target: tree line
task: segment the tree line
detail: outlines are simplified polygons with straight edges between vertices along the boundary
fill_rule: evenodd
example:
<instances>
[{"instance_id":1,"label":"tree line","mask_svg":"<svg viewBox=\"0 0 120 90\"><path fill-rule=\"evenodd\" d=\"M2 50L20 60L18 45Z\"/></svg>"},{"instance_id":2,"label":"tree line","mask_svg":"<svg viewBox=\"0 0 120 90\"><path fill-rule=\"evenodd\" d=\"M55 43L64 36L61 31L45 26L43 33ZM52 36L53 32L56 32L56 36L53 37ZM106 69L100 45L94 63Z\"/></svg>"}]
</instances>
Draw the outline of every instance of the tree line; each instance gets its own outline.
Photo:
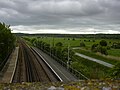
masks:
<instances>
[{"instance_id":1,"label":"tree line","mask_svg":"<svg viewBox=\"0 0 120 90\"><path fill-rule=\"evenodd\" d=\"M15 39L16 41L15 37L11 32L10 25L6 25L5 23L1 23L0 21L0 67L3 63L4 62L5 64L5 60L6 58L11 52L15 46ZM0 68L1 70L1 66Z\"/></svg>"},{"instance_id":2,"label":"tree line","mask_svg":"<svg viewBox=\"0 0 120 90\"><path fill-rule=\"evenodd\" d=\"M26 38L24 37L25 40L30 41L33 45L34 46L42 50L52 56L57 58L61 60L65 63L67 63L68 59L68 56L70 61L71 60L72 60L74 53L70 48L66 47L63 46L63 43L59 42L54 45L52 44L47 43L41 40L35 39L37 38L29 39L31 38ZM69 57L68 55L68 48L69 49Z\"/></svg>"},{"instance_id":3,"label":"tree line","mask_svg":"<svg viewBox=\"0 0 120 90\"><path fill-rule=\"evenodd\" d=\"M47 34L49 33L43 34L28 34L20 33L16 33L16 35L21 36L30 36L43 37L61 37L65 38L63 37L67 38L65 37L72 38L74 37L75 38L86 38L90 39L88 38L101 39L120 39L120 34Z\"/></svg>"}]
</instances>

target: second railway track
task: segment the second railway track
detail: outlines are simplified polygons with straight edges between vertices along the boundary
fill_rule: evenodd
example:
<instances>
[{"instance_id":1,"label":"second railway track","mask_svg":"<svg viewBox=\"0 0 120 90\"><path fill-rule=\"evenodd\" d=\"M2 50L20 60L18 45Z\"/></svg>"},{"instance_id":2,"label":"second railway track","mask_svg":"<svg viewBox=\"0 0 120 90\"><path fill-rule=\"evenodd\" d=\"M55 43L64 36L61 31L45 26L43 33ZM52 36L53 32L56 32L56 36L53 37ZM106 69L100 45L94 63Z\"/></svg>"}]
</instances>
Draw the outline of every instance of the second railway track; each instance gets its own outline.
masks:
<instances>
[{"instance_id":1,"label":"second railway track","mask_svg":"<svg viewBox=\"0 0 120 90\"><path fill-rule=\"evenodd\" d=\"M22 82L54 82L61 81L61 80L52 70L44 61L42 57L41 59L41 56L36 53L38 52L36 52L28 46L26 44L23 40L19 39L18 42L19 40L19 46L20 48L18 58L17 65L13 78L12 82L14 83L19 82L19 83Z\"/></svg>"}]
</instances>

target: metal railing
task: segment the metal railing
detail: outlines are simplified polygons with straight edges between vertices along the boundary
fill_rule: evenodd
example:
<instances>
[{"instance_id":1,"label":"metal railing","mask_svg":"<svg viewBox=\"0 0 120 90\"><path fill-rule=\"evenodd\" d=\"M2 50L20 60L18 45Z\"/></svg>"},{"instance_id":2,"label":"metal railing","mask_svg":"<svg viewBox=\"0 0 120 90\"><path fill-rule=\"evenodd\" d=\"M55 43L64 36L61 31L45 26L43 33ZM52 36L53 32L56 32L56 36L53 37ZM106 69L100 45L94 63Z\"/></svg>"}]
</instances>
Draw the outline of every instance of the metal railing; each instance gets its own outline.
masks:
<instances>
[{"instance_id":1,"label":"metal railing","mask_svg":"<svg viewBox=\"0 0 120 90\"><path fill-rule=\"evenodd\" d=\"M68 69L67 64L68 63L63 62L63 61L52 54L51 54L48 52L42 49L42 51L49 55L50 56L54 59L64 67L75 76L81 80L89 80L89 78L88 78L79 71L78 71L70 66L69 67Z\"/></svg>"}]
</instances>

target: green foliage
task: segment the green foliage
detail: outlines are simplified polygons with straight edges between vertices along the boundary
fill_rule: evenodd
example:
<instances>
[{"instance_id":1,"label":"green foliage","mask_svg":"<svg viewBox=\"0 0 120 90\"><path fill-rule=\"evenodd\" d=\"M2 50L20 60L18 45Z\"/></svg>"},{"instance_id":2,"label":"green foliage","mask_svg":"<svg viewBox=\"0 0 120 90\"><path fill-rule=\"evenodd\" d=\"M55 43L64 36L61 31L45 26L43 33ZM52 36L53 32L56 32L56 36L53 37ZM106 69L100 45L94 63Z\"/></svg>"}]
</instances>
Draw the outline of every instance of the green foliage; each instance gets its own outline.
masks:
<instances>
[{"instance_id":1,"label":"green foliage","mask_svg":"<svg viewBox=\"0 0 120 90\"><path fill-rule=\"evenodd\" d=\"M85 47L85 43L84 42L80 42L80 47Z\"/></svg>"},{"instance_id":2,"label":"green foliage","mask_svg":"<svg viewBox=\"0 0 120 90\"><path fill-rule=\"evenodd\" d=\"M74 41L75 39L76 38L71 39Z\"/></svg>"},{"instance_id":3,"label":"green foliage","mask_svg":"<svg viewBox=\"0 0 120 90\"><path fill-rule=\"evenodd\" d=\"M35 39L32 39L32 42L31 42L33 45L46 52L50 54L50 53L56 57L63 60L65 62L67 62L68 58L68 46L67 48L65 47L61 47L64 45L60 42L56 43L55 47L51 46L49 45L51 44L46 43L46 42ZM69 47L69 56L71 60L72 58L74 54L74 53ZM30 41L31 41L31 40L30 39ZM35 44L33 44L33 43L34 43Z\"/></svg>"},{"instance_id":4,"label":"green foliage","mask_svg":"<svg viewBox=\"0 0 120 90\"><path fill-rule=\"evenodd\" d=\"M109 46L107 46L107 50L110 50L112 48Z\"/></svg>"},{"instance_id":5,"label":"green foliage","mask_svg":"<svg viewBox=\"0 0 120 90\"><path fill-rule=\"evenodd\" d=\"M55 44L57 45L55 46L60 47L64 45L60 42L59 42Z\"/></svg>"},{"instance_id":6,"label":"green foliage","mask_svg":"<svg viewBox=\"0 0 120 90\"><path fill-rule=\"evenodd\" d=\"M101 54L108 55L107 49L108 48L104 46L107 46L107 42L105 40L101 40L100 43L101 44L93 44L91 48L91 51L96 52L100 52Z\"/></svg>"},{"instance_id":7,"label":"green foliage","mask_svg":"<svg viewBox=\"0 0 120 90\"><path fill-rule=\"evenodd\" d=\"M35 45L36 46L42 50L48 53L49 55L51 52L51 55L56 61L61 62L61 61L64 62L65 65L68 59L68 43L69 43L71 47L80 46L80 39L76 38L75 42L74 40L73 42L72 38L68 40L68 38L54 38L54 48L53 45L53 38L49 37L51 38L40 38L34 41ZM91 62L93 61L87 61L89 60L80 57L76 57L74 54L74 52L70 49L72 48L69 48L70 60L71 61L70 66L76 70L83 73L85 76L89 76L91 78L101 78L106 76L108 68L102 65L100 65L97 63ZM86 42L84 42L85 46L88 48L88 52L87 50L84 50L84 47L77 51L79 52L89 56L95 58L99 59L112 64L114 64L119 61L117 61L113 59L110 59L106 57L105 56L98 53L96 53L89 51L91 46L91 50L95 50L96 48L96 52L103 52L101 53L106 54L106 50L108 49L110 45L106 46L102 46L99 44L96 43L100 43L101 40L97 40L94 42L92 42L92 40L87 39L86 38ZM62 47L58 45L55 45L60 42L61 42L63 44ZM85 40L85 39L81 39L81 41Z\"/></svg>"},{"instance_id":8,"label":"green foliage","mask_svg":"<svg viewBox=\"0 0 120 90\"><path fill-rule=\"evenodd\" d=\"M60 47L55 47L57 48L56 51L56 57L60 59L62 59L64 54L62 52L62 48Z\"/></svg>"},{"instance_id":9,"label":"green foliage","mask_svg":"<svg viewBox=\"0 0 120 90\"><path fill-rule=\"evenodd\" d=\"M97 48L98 44L93 44L91 48L91 49L93 52L97 52Z\"/></svg>"},{"instance_id":10,"label":"green foliage","mask_svg":"<svg viewBox=\"0 0 120 90\"><path fill-rule=\"evenodd\" d=\"M32 42L30 43L34 43L35 40L36 42L36 38L32 38L30 41Z\"/></svg>"},{"instance_id":11,"label":"green foliage","mask_svg":"<svg viewBox=\"0 0 120 90\"><path fill-rule=\"evenodd\" d=\"M120 43L118 42L114 42L111 47L116 49L120 49Z\"/></svg>"},{"instance_id":12,"label":"green foliage","mask_svg":"<svg viewBox=\"0 0 120 90\"><path fill-rule=\"evenodd\" d=\"M109 73L110 77L116 79L120 79L120 62L118 63L111 69Z\"/></svg>"},{"instance_id":13,"label":"green foliage","mask_svg":"<svg viewBox=\"0 0 120 90\"><path fill-rule=\"evenodd\" d=\"M15 36L11 33L11 29L10 28L9 29L10 25L6 25L5 23L0 23L0 60L1 58L0 63L1 63L12 50L15 46Z\"/></svg>"},{"instance_id":14,"label":"green foliage","mask_svg":"<svg viewBox=\"0 0 120 90\"><path fill-rule=\"evenodd\" d=\"M92 41L95 42L95 40Z\"/></svg>"},{"instance_id":15,"label":"green foliage","mask_svg":"<svg viewBox=\"0 0 120 90\"><path fill-rule=\"evenodd\" d=\"M120 56L120 49L114 49L110 48L112 49L108 50L108 54L112 56L112 57L116 57L116 58Z\"/></svg>"},{"instance_id":16,"label":"green foliage","mask_svg":"<svg viewBox=\"0 0 120 90\"><path fill-rule=\"evenodd\" d=\"M21 37L28 41L31 41L31 39L27 37Z\"/></svg>"},{"instance_id":17,"label":"green foliage","mask_svg":"<svg viewBox=\"0 0 120 90\"><path fill-rule=\"evenodd\" d=\"M105 40L101 40L100 43L101 46L107 46L107 42Z\"/></svg>"},{"instance_id":18,"label":"green foliage","mask_svg":"<svg viewBox=\"0 0 120 90\"><path fill-rule=\"evenodd\" d=\"M72 64L71 64L73 68L81 72L86 76L90 78L102 78L107 76L107 72L109 69L109 68L97 63L83 58L78 56L74 56L74 60Z\"/></svg>"},{"instance_id":19,"label":"green foliage","mask_svg":"<svg viewBox=\"0 0 120 90\"><path fill-rule=\"evenodd\" d=\"M100 50L101 54L108 55L108 53L106 47L101 47Z\"/></svg>"},{"instance_id":20,"label":"green foliage","mask_svg":"<svg viewBox=\"0 0 120 90\"><path fill-rule=\"evenodd\" d=\"M76 50L74 51L88 56L104 61L112 64L113 64L113 65L117 63L119 61L117 60L116 60L108 58L105 57L100 55L93 52L80 49L81 50Z\"/></svg>"}]
</instances>

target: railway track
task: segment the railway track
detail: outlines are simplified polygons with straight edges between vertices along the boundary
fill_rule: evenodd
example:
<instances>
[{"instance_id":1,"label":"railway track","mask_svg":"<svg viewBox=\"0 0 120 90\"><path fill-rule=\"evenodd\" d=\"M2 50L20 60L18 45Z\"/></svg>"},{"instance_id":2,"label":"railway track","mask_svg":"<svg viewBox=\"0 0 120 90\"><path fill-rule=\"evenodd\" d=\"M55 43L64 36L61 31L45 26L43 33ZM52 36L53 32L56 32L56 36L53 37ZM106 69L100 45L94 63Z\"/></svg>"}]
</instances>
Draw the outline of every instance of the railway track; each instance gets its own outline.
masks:
<instances>
[{"instance_id":1,"label":"railway track","mask_svg":"<svg viewBox=\"0 0 120 90\"><path fill-rule=\"evenodd\" d=\"M41 56L37 54L37 52L28 46L26 44L23 40L20 39L19 42L19 53L18 58L17 65L12 81L13 83L20 82L18 83L25 82L55 82L62 81L59 76L57 76L55 72L47 65Z\"/></svg>"}]
</instances>

